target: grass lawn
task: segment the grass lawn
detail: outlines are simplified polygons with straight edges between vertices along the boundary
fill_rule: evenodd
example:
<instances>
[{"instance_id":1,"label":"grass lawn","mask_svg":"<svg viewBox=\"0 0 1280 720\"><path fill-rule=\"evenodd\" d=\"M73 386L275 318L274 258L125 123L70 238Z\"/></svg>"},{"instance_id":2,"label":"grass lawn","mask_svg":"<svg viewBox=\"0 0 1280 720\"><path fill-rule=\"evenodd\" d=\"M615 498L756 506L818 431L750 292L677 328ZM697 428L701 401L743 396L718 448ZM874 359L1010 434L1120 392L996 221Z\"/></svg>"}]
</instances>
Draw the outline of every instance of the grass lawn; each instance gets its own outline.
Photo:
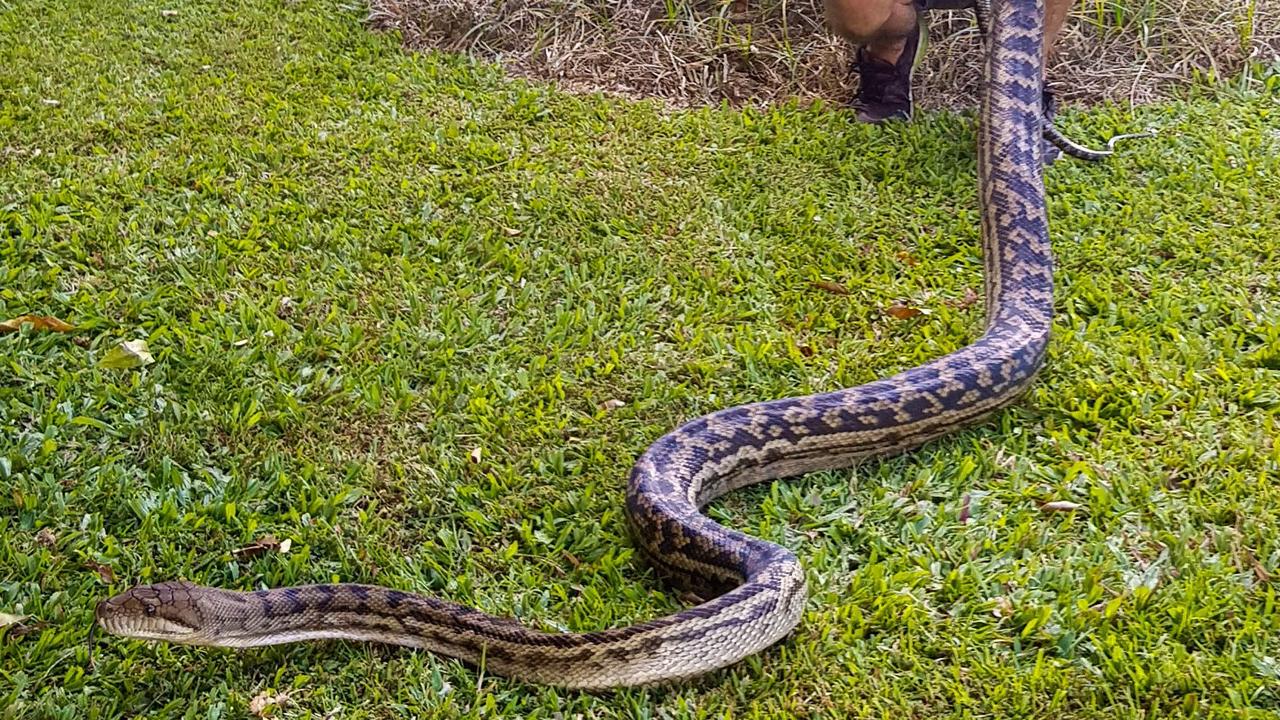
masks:
<instances>
[{"instance_id":1,"label":"grass lawn","mask_svg":"<svg viewBox=\"0 0 1280 720\"><path fill-rule=\"evenodd\" d=\"M689 685L594 695L525 686L420 652L336 642L233 652L105 640L87 674L85 638L95 602L132 584L180 577L241 589L316 581L365 581L432 593L550 629L593 630L651 618L680 606L631 550L620 509L624 478L635 456L680 420L736 403L867 382L965 345L982 325L972 117L933 114L908 127L860 128L831 107L665 112L659 105L562 96L453 56L406 56L392 37L365 31L361 8L325 0L0 0L0 320L28 313L58 315L78 331L0 336L0 613L26 617L0 632L0 718L247 717L255 695L288 693L273 718L513 717L1253 718L1280 712L1280 418L1280 104L1276 96L1223 90L1156 107L1067 113L1065 129L1087 139L1154 125L1163 133L1098 166L1062 161L1047 172L1059 264L1058 324L1049 362L1033 392L991 423L894 460L742 491L711 508L722 522L796 549L810 571L812 598L801 627L777 648ZM146 339L156 362L136 371L97 365L119 341ZM290 542L289 551L235 552L268 535ZM905 320L884 312L895 303L929 311ZM1044 513L1047 500L1079 503L1077 513Z\"/></svg>"}]
</instances>

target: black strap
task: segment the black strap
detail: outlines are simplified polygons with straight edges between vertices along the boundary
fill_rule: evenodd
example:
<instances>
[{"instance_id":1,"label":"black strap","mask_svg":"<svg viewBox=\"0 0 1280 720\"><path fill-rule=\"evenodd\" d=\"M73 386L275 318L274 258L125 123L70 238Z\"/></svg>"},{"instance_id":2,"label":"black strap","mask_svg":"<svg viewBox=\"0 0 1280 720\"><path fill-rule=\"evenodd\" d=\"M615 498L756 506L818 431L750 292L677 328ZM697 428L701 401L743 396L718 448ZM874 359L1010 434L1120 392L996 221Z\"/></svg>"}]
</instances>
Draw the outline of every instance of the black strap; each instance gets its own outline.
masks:
<instances>
[{"instance_id":1,"label":"black strap","mask_svg":"<svg viewBox=\"0 0 1280 720\"><path fill-rule=\"evenodd\" d=\"M958 10L972 8L975 4L975 0L912 0L918 10Z\"/></svg>"}]
</instances>

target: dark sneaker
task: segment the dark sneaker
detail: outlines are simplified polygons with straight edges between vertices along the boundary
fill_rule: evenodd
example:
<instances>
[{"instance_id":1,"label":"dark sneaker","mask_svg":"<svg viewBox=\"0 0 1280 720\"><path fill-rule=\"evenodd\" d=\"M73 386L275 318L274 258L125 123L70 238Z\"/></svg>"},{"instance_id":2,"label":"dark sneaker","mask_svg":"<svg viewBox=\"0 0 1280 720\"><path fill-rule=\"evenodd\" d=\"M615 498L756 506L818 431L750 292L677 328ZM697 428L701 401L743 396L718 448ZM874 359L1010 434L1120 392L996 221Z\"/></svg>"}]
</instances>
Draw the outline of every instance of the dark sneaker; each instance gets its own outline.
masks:
<instances>
[{"instance_id":1,"label":"dark sneaker","mask_svg":"<svg viewBox=\"0 0 1280 720\"><path fill-rule=\"evenodd\" d=\"M879 123L891 120L911 120L913 110L912 89L913 72L926 40L922 17L914 33L908 37L905 47L897 62L891 63L870 54L865 47L858 48L855 63L860 79L860 86L853 103L859 121L869 123Z\"/></svg>"}]
</instances>

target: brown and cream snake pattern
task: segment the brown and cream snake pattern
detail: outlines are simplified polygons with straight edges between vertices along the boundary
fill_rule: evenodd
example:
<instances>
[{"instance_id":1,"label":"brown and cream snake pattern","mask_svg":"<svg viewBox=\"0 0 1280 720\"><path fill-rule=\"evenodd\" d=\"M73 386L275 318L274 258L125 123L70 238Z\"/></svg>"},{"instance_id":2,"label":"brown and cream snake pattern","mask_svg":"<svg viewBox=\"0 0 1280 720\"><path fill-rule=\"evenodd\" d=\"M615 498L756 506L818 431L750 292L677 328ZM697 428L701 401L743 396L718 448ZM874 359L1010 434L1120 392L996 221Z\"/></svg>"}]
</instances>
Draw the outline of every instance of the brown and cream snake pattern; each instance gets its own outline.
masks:
<instances>
[{"instance_id":1,"label":"brown and cream snake pattern","mask_svg":"<svg viewBox=\"0 0 1280 720\"><path fill-rule=\"evenodd\" d=\"M94 622L114 635L195 645L245 647L328 638L376 641L426 649L527 681L574 688L599 689L678 680L727 666L778 642L799 623L807 600L806 575L795 554L782 547L723 527L699 512L706 503L736 488L776 478L848 466L861 459L904 451L976 422L1013 401L1031 383L1043 361L1051 324L1053 275L1041 167L1042 0L995 0L991 11L978 144L987 323L983 336L963 349L889 378L852 388L725 409L691 421L656 441L635 464L628 483L626 505L635 540L663 575L676 584L714 594L714 599L662 618L627 627L587 633L542 633L517 622L442 600L383 587L348 584L318 585L239 592L176 581L136 587L98 604Z\"/></svg>"}]
</instances>

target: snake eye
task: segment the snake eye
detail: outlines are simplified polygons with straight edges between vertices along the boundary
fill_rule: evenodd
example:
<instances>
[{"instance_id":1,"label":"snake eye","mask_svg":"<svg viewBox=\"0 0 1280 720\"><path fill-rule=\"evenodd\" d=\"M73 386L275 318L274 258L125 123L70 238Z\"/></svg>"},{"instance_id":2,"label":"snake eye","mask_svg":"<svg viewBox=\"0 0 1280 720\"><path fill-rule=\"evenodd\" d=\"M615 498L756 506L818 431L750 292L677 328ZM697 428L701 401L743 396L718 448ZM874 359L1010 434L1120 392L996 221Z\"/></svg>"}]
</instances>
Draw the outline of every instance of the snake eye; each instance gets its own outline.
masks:
<instances>
[{"instance_id":1,"label":"snake eye","mask_svg":"<svg viewBox=\"0 0 1280 720\"><path fill-rule=\"evenodd\" d=\"M144 606L144 611L147 616L154 616L156 612L155 606L149 604Z\"/></svg>"}]
</instances>

